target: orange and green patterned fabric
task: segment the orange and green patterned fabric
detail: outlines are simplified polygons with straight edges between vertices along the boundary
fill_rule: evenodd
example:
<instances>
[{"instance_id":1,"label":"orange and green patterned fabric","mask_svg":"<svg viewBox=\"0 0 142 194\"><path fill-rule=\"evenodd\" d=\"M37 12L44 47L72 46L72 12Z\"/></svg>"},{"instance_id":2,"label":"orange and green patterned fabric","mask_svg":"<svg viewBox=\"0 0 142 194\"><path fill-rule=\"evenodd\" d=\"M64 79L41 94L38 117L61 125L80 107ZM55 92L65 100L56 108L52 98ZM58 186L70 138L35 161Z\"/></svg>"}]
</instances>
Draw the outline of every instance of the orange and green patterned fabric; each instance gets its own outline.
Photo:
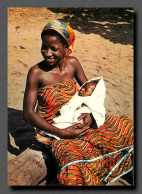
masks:
<instances>
[{"instance_id":1,"label":"orange and green patterned fabric","mask_svg":"<svg viewBox=\"0 0 142 194\"><path fill-rule=\"evenodd\" d=\"M38 115L45 119L46 120L50 123L52 123L54 118L58 115L59 111L64 104L65 104L76 94L77 90L77 82L73 79L74 80L70 79L62 83L59 83L45 86L38 89L38 103L36 111Z\"/></svg>"},{"instance_id":2,"label":"orange and green patterned fabric","mask_svg":"<svg viewBox=\"0 0 142 194\"><path fill-rule=\"evenodd\" d=\"M52 145L52 150L61 168L61 170L58 175L58 179L60 183L64 185L77 186L99 186L106 185L132 170L133 166L132 160L133 150L133 122L128 118L124 116L120 116L106 115L106 120L104 125L97 129L90 129L86 135L82 138L70 139L53 140Z\"/></svg>"},{"instance_id":3,"label":"orange and green patterned fabric","mask_svg":"<svg viewBox=\"0 0 142 194\"><path fill-rule=\"evenodd\" d=\"M85 186L106 185L132 170L133 166L133 162L132 158L133 154L133 124L132 120L125 116L115 116L107 114L104 125L97 129L90 128L85 136L81 138L72 139L68 139L52 140L52 151L61 169L57 176L59 181L61 185L78 186ZM70 79L65 82L51 85L43 87L38 90L38 100L37 113L49 122L52 123L52 119L57 116L59 111L61 107L65 104L74 96L77 91L77 86L74 80Z\"/></svg>"}]
</instances>

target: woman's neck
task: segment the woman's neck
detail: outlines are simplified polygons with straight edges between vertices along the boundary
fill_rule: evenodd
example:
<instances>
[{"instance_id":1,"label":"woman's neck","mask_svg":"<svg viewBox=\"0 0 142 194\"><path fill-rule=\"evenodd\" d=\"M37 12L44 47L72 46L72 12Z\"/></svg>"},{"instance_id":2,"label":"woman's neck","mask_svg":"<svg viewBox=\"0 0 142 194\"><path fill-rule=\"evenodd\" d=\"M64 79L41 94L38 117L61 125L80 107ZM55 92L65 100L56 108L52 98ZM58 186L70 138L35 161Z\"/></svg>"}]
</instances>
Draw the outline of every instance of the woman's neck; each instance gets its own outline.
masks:
<instances>
[{"instance_id":1,"label":"woman's neck","mask_svg":"<svg viewBox=\"0 0 142 194\"><path fill-rule=\"evenodd\" d=\"M59 61L58 65L57 63L56 66L52 69L54 70L55 69L57 71L62 72L65 65L65 58L64 57Z\"/></svg>"}]
</instances>

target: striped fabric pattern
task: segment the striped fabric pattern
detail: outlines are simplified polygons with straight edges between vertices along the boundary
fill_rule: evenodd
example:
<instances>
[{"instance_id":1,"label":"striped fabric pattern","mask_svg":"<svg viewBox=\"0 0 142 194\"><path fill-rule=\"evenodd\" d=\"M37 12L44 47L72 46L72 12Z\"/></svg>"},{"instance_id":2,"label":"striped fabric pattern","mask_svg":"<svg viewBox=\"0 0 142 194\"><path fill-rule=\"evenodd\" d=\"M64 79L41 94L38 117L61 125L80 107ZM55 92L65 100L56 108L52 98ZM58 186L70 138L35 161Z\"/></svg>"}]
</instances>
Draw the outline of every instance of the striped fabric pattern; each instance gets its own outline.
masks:
<instances>
[{"instance_id":1,"label":"striped fabric pattern","mask_svg":"<svg viewBox=\"0 0 142 194\"><path fill-rule=\"evenodd\" d=\"M89 160L93 158L96 158L100 156L106 155L106 156L97 160L93 162L86 162L76 163L68 166L61 171L58 175L58 179L60 183L64 185L77 186L84 186L105 185L109 182L127 172L133 167L132 158L133 153L128 154L126 158L117 166L117 164L130 149L120 151L115 154L107 154L113 152L114 152L123 148L128 147L133 145L133 122L128 117L124 116L120 116L106 115L106 119L105 124L101 127L97 129L89 129L87 133L83 138L69 139L54 140L52 143L52 150L56 158L59 163L60 167L64 167L67 164L74 161L83 160ZM110 175L105 183L105 178L110 174ZM110 171L114 168L112 175Z\"/></svg>"},{"instance_id":2,"label":"striped fabric pattern","mask_svg":"<svg viewBox=\"0 0 142 194\"><path fill-rule=\"evenodd\" d=\"M77 84L75 80L70 79L62 83L52 84L54 85L49 85L42 87L38 89L38 103L36 111L38 115L45 119L50 123L52 123L54 118L58 115L59 111L63 105L67 103L75 94L77 91Z\"/></svg>"},{"instance_id":3,"label":"striped fabric pattern","mask_svg":"<svg viewBox=\"0 0 142 194\"><path fill-rule=\"evenodd\" d=\"M122 149L133 145L133 122L128 117L124 116L120 116L106 115L106 117L104 125L97 129L89 128L85 136L81 138L71 139L60 139L59 141L55 140L52 141L52 151L61 169L57 176L60 183L64 185L79 186L84 186L105 185L125 173L131 170L133 166L133 162L132 158L133 152L130 152L131 148L122 150ZM52 124L53 118L57 117L59 111L61 107L65 104L74 96L77 91L77 85L74 80L70 79L62 83L59 83L42 87L38 91L38 100L37 113ZM98 158L99 156L99 160L94 160L90 162L90 159ZM80 160L86 161L77 163L76 162ZM112 152L116 152L115 154L111 154ZM75 162L75 163L70 163L71 162Z\"/></svg>"}]
</instances>

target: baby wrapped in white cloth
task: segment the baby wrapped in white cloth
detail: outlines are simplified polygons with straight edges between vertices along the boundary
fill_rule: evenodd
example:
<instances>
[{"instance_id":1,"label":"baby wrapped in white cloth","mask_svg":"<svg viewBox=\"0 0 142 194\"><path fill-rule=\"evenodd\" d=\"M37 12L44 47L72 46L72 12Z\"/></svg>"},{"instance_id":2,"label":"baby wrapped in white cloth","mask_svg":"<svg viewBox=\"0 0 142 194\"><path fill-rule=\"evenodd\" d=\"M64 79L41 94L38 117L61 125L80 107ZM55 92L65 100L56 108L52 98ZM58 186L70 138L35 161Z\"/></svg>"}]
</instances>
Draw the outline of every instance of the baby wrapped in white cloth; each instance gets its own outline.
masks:
<instances>
[{"instance_id":1,"label":"baby wrapped in white cloth","mask_svg":"<svg viewBox=\"0 0 142 194\"><path fill-rule=\"evenodd\" d=\"M70 126L74 124L78 123L78 118L81 114L86 113L91 113L93 117L94 118L98 128L102 125L104 124L105 118L105 106L104 108L105 93L106 91L104 81L102 77L97 77L99 78L92 79L88 81L83 84L78 92L72 97L68 103L63 106L60 110L60 116L57 116L59 117L53 119L54 122L52 124L57 127L62 129ZM49 133L43 131L43 132L40 133L44 136L47 135L53 137L55 137L58 141L60 138L56 136Z\"/></svg>"}]
</instances>

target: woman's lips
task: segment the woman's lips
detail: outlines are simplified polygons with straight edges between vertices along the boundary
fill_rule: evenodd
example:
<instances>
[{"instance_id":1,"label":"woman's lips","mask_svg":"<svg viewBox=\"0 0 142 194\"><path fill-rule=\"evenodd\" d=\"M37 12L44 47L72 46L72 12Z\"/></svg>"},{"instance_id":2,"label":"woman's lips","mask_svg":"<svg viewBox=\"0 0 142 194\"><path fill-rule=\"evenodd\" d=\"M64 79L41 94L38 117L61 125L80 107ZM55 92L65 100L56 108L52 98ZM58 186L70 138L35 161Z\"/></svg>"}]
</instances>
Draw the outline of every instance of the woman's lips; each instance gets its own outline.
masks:
<instances>
[{"instance_id":1,"label":"woman's lips","mask_svg":"<svg viewBox=\"0 0 142 194\"><path fill-rule=\"evenodd\" d=\"M49 62L53 62L54 60L54 58L46 58L46 61Z\"/></svg>"}]
</instances>

